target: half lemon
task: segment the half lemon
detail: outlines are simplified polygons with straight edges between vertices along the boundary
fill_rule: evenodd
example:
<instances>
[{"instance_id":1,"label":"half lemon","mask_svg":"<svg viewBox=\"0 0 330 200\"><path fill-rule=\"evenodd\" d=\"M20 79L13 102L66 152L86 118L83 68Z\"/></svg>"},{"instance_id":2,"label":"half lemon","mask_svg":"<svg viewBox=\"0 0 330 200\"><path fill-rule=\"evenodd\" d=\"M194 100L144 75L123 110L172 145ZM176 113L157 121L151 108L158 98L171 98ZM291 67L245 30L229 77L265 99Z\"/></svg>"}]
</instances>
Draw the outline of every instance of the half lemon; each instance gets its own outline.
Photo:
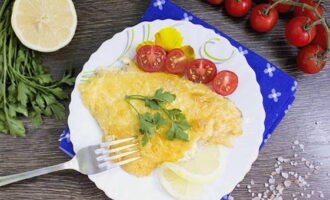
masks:
<instances>
[{"instance_id":1,"label":"half lemon","mask_svg":"<svg viewBox=\"0 0 330 200\"><path fill-rule=\"evenodd\" d=\"M41 52L53 52L67 45L72 39L75 33L77 22L77 14L72 0L16 0L13 7L11 22L14 32L22 43L29 48Z\"/></svg>"}]
</instances>

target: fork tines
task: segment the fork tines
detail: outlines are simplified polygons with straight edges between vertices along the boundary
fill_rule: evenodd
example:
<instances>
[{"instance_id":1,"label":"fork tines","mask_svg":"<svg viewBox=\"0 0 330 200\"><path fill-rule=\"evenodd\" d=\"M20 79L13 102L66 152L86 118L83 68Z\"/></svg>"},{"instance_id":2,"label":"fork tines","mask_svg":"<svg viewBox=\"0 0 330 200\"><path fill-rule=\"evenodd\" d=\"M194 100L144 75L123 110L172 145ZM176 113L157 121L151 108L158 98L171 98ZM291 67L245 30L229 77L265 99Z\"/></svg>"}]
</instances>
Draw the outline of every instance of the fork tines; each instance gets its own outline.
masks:
<instances>
[{"instance_id":1,"label":"fork tines","mask_svg":"<svg viewBox=\"0 0 330 200\"><path fill-rule=\"evenodd\" d=\"M97 155L97 161L100 162L99 167L100 168L105 168L109 169L123 165L134 161L139 159L141 157L139 156L131 157L120 161L118 162L111 162L114 160L128 156L136 153L139 152L139 149L133 147L138 147L139 142L133 141L137 139L137 137L136 137L132 137L123 139L117 140L115 140L100 144L100 148L99 148L95 150L95 154ZM135 142L133 143L122 146L111 148L112 146L126 143L129 142ZM114 152L118 152L118 154L114 155L109 155L112 153L116 153ZM119 153L122 151L124 151L125 152ZM135 148L132 150L129 149ZM129 151L125 151L126 150L130 150Z\"/></svg>"}]
</instances>

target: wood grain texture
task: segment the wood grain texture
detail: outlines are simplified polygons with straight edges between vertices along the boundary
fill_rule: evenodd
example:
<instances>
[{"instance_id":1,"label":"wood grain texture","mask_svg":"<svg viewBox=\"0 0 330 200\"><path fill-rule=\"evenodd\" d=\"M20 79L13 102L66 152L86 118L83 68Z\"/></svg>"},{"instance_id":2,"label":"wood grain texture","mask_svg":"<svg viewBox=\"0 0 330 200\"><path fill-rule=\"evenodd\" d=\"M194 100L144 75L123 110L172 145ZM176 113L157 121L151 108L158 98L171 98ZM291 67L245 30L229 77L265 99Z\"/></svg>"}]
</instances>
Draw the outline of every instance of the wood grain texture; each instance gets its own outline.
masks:
<instances>
[{"instance_id":1,"label":"wood grain texture","mask_svg":"<svg viewBox=\"0 0 330 200\"><path fill-rule=\"evenodd\" d=\"M200 0L172 0L201 18L266 58L294 77L299 81L299 85L295 103L288 114L279 126L243 181L240 188L236 188L233 193L236 200L246 200L251 199L251 195L247 192L246 186L252 179L257 183L253 187L253 191L260 192L264 191L263 183L267 181L274 167L274 163L279 156L292 158L293 154L291 149L292 142L297 139L305 144L304 157L314 161L319 161L323 163L319 175L315 175L309 182L311 189L323 191L325 199L330 199L330 177L326 175L330 170L330 67L329 63L324 71L316 75L307 75L298 71L295 66L295 57L297 53L297 49L288 45L284 37L283 28L290 15L282 16L278 26L272 31L266 34L261 34L251 30L247 22L247 17L238 19L230 17L224 12L223 6L212 6ZM74 0L79 20L77 31L73 41L66 47L58 52L44 55L44 63L55 77L60 77L69 66L73 66L78 72L92 53L99 47L101 43L128 26L132 26L137 23L149 4L149 0ZM5 175L17 173L63 162L69 160L67 156L58 149L58 138L62 130L66 125L66 121L57 121L50 119L46 119L42 127L38 129L31 128L30 121L26 121L28 137L16 139L6 135L0 134L0 175ZM12 200L23 199L27 200L60 199L98 200L107 199L103 192L97 189L93 183L85 176L73 171L66 171L51 174L7 186L0 189L0 200ZM289 196L290 192L302 190L291 186L291 190L285 191L285 200L294 199ZM302 164L292 170L302 173L307 169ZM326 1L325 7L330 11L330 3ZM313 196L313 200L318 198Z\"/></svg>"}]
</instances>

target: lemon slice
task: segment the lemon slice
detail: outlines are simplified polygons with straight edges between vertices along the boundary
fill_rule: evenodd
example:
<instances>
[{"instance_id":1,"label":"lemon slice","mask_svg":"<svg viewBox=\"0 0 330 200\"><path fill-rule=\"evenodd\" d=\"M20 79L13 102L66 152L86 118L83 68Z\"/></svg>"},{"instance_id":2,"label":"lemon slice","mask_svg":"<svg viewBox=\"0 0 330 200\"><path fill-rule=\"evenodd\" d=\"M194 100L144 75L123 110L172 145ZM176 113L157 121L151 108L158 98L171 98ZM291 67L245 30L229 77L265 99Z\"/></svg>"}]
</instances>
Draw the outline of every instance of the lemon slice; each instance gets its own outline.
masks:
<instances>
[{"instance_id":1,"label":"lemon slice","mask_svg":"<svg viewBox=\"0 0 330 200\"><path fill-rule=\"evenodd\" d=\"M204 183L213 181L219 177L221 173L223 168L224 158L224 153L222 150L223 147L214 145L210 146L206 146L201 148L191 160L185 162L171 163L165 163L164 166L171 169L173 171L178 175L183 178L190 181L195 182L199 182Z\"/></svg>"},{"instance_id":2,"label":"lemon slice","mask_svg":"<svg viewBox=\"0 0 330 200\"><path fill-rule=\"evenodd\" d=\"M16 0L13 7L11 22L14 31L21 42L26 46L31 49L43 52L53 52L67 45L73 39L77 24L77 15L72 0Z\"/></svg>"},{"instance_id":3,"label":"lemon slice","mask_svg":"<svg viewBox=\"0 0 330 200\"><path fill-rule=\"evenodd\" d=\"M169 168L163 165L160 169L160 181L162 185L170 195L172 195L175 199L182 200L194 200L199 198L203 190L203 184L199 183L194 183L187 180L178 175L173 171Z\"/></svg>"}]
</instances>

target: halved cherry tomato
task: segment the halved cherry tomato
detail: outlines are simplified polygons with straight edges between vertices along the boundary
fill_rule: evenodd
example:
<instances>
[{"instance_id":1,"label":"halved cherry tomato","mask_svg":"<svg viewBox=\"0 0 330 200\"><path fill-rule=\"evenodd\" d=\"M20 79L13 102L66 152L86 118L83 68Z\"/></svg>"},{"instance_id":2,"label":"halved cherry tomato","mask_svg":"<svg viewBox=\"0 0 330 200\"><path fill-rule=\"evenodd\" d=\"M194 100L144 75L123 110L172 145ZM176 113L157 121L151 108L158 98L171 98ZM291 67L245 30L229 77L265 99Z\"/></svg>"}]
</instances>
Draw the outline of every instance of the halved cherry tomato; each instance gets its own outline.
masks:
<instances>
[{"instance_id":1,"label":"halved cherry tomato","mask_svg":"<svg viewBox=\"0 0 330 200\"><path fill-rule=\"evenodd\" d=\"M213 81L213 87L214 91L220 95L225 96L227 96L231 94L237 89L238 85L238 77L234 72L226 70L219 72L216 76Z\"/></svg>"},{"instance_id":2,"label":"halved cherry tomato","mask_svg":"<svg viewBox=\"0 0 330 200\"><path fill-rule=\"evenodd\" d=\"M250 23L253 29L259 32L267 32L273 29L277 23L278 21L279 16L278 15L278 11L274 8L270 9L268 13L265 13L271 5L269 4L257 4L253 9L250 16Z\"/></svg>"},{"instance_id":3,"label":"halved cherry tomato","mask_svg":"<svg viewBox=\"0 0 330 200\"><path fill-rule=\"evenodd\" d=\"M137 53L137 63L138 65L143 71L148 72L157 72L162 70L165 62L166 56L166 52L162 47L154 45L147 45L140 47Z\"/></svg>"},{"instance_id":4,"label":"halved cherry tomato","mask_svg":"<svg viewBox=\"0 0 330 200\"><path fill-rule=\"evenodd\" d=\"M315 26L310 26L312 22L310 18L303 16L298 16L300 17L295 17L289 21L285 28L285 34L287 39L289 43L295 46L300 47L308 45L315 37L316 33L316 29Z\"/></svg>"},{"instance_id":5,"label":"halved cherry tomato","mask_svg":"<svg viewBox=\"0 0 330 200\"><path fill-rule=\"evenodd\" d=\"M188 61L184 53L181 49L172 49L168 54L165 63L165 67L168 72L174 74L181 74L185 72L186 67L188 63Z\"/></svg>"},{"instance_id":6,"label":"halved cherry tomato","mask_svg":"<svg viewBox=\"0 0 330 200\"><path fill-rule=\"evenodd\" d=\"M319 19L315 12L306 8L300 7L295 7L294 15L297 16L304 16L308 17L313 21L315 21ZM304 3L316 8L321 16L323 15L323 6L318 3L320 1L316 0L301 0L298 2L303 3Z\"/></svg>"},{"instance_id":7,"label":"halved cherry tomato","mask_svg":"<svg viewBox=\"0 0 330 200\"><path fill-rule=\"evenodd\" d=\"M225 0L225 8L228 14L235 17L241 17L246 15L250 9L252 5L252 0Z\"/></svg>"},{"instance_id":8,"label":"halved cherry tomato","mask_svg":"<svg viewBox=\"0 0 330 200\"><path fill-rule=\"evenodd\" d=\"M208 83L213 80L217 72L217 70L216 66L212 61L205 59L195 59L189 63L187 68L186 71L187 78L191 81L198 83Z\"/></svg>"}]
</instances>

